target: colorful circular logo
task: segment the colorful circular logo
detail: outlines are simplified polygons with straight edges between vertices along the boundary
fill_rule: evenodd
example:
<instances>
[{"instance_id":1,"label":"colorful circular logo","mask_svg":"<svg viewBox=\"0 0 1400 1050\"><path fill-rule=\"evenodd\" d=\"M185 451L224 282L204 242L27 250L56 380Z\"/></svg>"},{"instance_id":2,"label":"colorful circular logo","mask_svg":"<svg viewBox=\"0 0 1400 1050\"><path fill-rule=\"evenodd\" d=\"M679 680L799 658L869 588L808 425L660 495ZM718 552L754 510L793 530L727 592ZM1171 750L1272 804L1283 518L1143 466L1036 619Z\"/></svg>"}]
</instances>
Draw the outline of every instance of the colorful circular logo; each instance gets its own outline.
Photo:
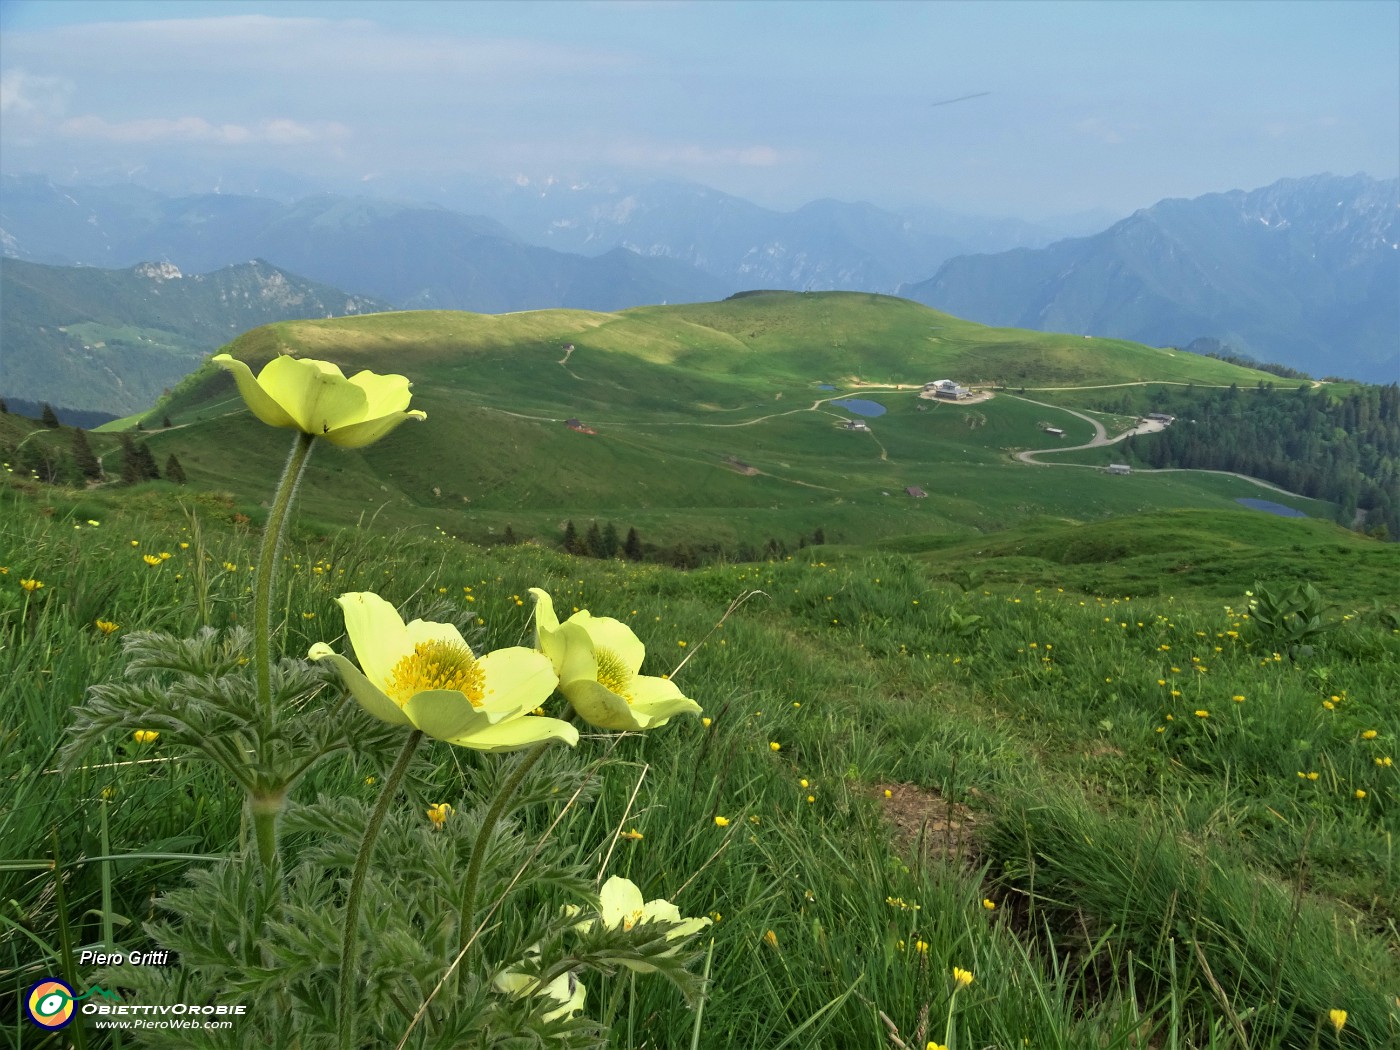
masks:
<instances>
[{"instance_id":1,"label":"colorful circular logo","mask_svg":"<svg viewBox=\"0 0 1400 1050\"><path fill-rule=\"evenodd\" d=\"M49 978L32 985L27 997L27 1008L30 1019L39 1026L51 1029L61 1029L71 1022L75 1012L73 991L67 984L59 980Z\"/></svg>"}]
</instances>

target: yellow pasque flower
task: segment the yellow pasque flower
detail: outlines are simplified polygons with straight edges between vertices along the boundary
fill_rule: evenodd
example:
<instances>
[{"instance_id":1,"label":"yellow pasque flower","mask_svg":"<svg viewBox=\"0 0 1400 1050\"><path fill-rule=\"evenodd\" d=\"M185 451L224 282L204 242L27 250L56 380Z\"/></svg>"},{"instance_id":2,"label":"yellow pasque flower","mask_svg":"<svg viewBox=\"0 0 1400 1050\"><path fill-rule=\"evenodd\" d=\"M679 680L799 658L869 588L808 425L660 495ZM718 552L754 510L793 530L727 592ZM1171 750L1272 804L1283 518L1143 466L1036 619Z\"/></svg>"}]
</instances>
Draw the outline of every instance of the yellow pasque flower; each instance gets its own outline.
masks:
<instances>
[{"instance_id":1,"label":"yellow pasque flower","mask_svg":"<svg viewBox=\"0 0 1400 1050\"><path fill-rule=\"evenodd\" d=\"M247 364L227 354L218 354L211 360L232 373L241 395L254 415L270 426L296 429L344 448L360 448L383 437L406 419L426 419L425 412L406 410L411 397L409 380L400 375L380 375L364 370L347 379L336 365L323 361L280 356L267 363L256 378Z\"/></svg>"},{"instance_id":2,"label":"yellow pasque flower","mask_svg":"<svg viewBox=\"0 0 1400 1050\"><path fill-rule=\"evenodd\" d=\"M350 642L361 668L320 642L308 654L312 660L328 660L361 707L389 724L411 726L437 739L484 752L515 751L550 738L573 745L578 741L578 730L563 720L529 715L554 691L557 679L547 657L524 647L504 648L477 658L454 625L418 620L405 624L393 605L372 592L351 592L338 597Z\"/></svg>"},{"instance_id":3,"label":"yellow pasque flower","mask_svg":"<svg viewBox=\"0 0 1400 1050\"><path fill-rule=\"evenodd\" d=\"M970 971L953 966L952 971L953 978L957 988L962 988L971 984L974 980L974 976Z\"/></svg>"},{"instance_id":4,"label":"yellow pasque flower","mask_svg":"<svg viewBox=\"0 0 1400 1050\"><path fill-rule=\"evenodd\" d=\"M576 612L562 624L558 621L550 596L540 588L529 589L536 602L535 616L538 647L549 659L559 677L559 688L579 715L595 727L612 730L641 730L661 726L677 714L701 714L700 705L683 695L678 687L667 678L639 675L646 648L628 626L611 617L595 617L585 610Z\"/></svg>"},{"instance_id":5,"label":"yellow pasque flower","mask_svg":"<svg viewBox=\"0 0 1400 1050\"><path fill-rule=\"evenodd\" d=\"M542 996L557 1005L543 1014L542 1019L546 1023L582 1010L586 994L584 987L572 971L566 972L545 986L541 986L538 980L512 967L496 975L492 982L493 989L517 999L527 996ZM527 958L538 959L539 945L532 945L527 951Z\"/></svg>"},{"instance_id":6,"label":"yellow pasque flower","mask_svg":"<svg viewBox=\"0 0 1400 1050\"><path fill-rule=\"evenodd\" d=\"M582 933L599 926L608 929L632 930L636 926L656 921L674 924L665 934L666 941L675 941L693 935L713 922L709 917L682 917L674 904L660 898L644 903L641 891L632 881L619 876L612 876L603 885L599 893L599 904L596 917L576 924L574 929ZM654 972L656 967L647 962L620 960L621 964L637 972ZM570 917L579 915L583 909L569 904L563 911ZM669 949L665 954L673 954L676 949Z\"/></svg>"},{"instance_id":7,"label":"yellow pasque flower","mask_svg":"<svg viewBox=\"0 0 1400 1050\"><path fill-rule=\"evenodd\" d=\"M1331 1009L1329 1012L1329 1018L1336 1032L1340 1033L1347 1021L1347 1011L1340 1009Z\"/></svg>"},{"instance_id":8,"label":"yellow pasque flower","mask_svg":"<svg viewBox=\"0 0 1400 1050\"><path fill-rule=\"evenodd\" d=\"M146 744L154 742L159 736L159 731L149 730L136 730L133 734L133 740L139 744Z\"/></svg>"}]
</instances>

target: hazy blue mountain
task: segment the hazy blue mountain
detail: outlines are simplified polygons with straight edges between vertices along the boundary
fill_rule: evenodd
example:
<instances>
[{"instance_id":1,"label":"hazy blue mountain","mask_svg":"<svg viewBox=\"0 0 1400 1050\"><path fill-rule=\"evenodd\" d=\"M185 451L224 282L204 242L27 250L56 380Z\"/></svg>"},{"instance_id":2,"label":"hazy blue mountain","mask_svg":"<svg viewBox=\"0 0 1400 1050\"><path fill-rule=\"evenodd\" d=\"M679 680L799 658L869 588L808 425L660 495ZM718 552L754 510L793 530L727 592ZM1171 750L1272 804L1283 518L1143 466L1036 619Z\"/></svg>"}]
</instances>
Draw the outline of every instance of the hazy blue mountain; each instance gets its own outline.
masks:
<instances>
[{"instance_id":1,"label":"hazy blue mountain","mask_svg":"<svg viewBox=\"0 0 1400 1050\"><path fill-rule=\"evenodd\" d=\"M280 320L320 318L391 310L389 303L349 294L302 278L257 260L203 274L185 274L171 263L144 263L124 270L54 266L0 258L0 395L72 408L106 411L121 415L149 407L164 388L173 386L208 354L250 328Z\"/></svg>"},{"instance_id":2,"label":"hazy blue mountain","mask_svg":"<svg viewBox=\"0 0 1400 1050\"><path fill-rule=\"evenodd\" d=\"M496 221L435 206L380 199L319 195L288 204L270 198L220 194L172 198L130 185L111 187L60 187L41 177L0 177L0 254L36 262L119 267L150 259L167 260L183 270L205 271L258 257L312 279L400 305L498 312L569 305L605 311L666 300L689 301L724 297L735 287L675 260L640 258L626 265L523 243Z\"/></svg>"},{"instance_id":3,"label":"hazy blue mountain","mask_svg":"<svg viewBox=\"0 0 1400 1050\"><path fill-rule=\"evenodd\" d=\"M1400 181L1320 175L1280 181L1261 189L1162 201L1091 237L1062 241L1045 248L957 258L946 262L931 279L902 288L902 294L936 308L988 324L1127 338L1156 345L1184 346L1201 337L1218 340L1258 360L1284 364L1318 376L1339 375L1375 382L1400 381Z\"/></svg>"},{"instance_id":4,"label":"hazy blue mountain","mask_svg":"<svg viewBox=\"0 0 1400 1050\"><path fill-rule=\"evenodd\" d=\"M870 204L820 200L788 212L771 209L699 184L667 181L629 182L600 179L542 178L490 179L465 177L411 184L404 191L495 218L527 242L572 252L597 253L621 247L649 257L665 257L685 262L739 288L893 291L913 275L926 273L954 255L1049 243L1068 233L1102 229L1114 220L1111 215L1095 226L1093 217L1071 217L1061 224L1041 225L1018 220L969 217L931 206L890 211Z\"/></svg>"}]
</instances>

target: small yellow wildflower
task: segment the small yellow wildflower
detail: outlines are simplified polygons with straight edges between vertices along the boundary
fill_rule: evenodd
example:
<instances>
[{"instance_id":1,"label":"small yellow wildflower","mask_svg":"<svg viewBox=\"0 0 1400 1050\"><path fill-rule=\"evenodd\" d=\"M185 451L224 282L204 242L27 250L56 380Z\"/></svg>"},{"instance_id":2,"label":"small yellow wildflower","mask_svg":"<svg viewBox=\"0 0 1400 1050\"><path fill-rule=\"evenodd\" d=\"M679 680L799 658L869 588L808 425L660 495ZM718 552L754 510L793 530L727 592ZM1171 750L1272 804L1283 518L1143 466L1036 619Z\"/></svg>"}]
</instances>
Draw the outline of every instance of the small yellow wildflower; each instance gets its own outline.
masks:
<instances>
[{"instance_id":1,"label":"small yellow wildflower","mask_svg":"<svg viewBox=\"0 0 1400 1050\"><path fill-rule=\"evenodd\" d=\"M35 579L20 579L20 586L26 591L32 593L46 586L42 581Z\"/></svg>"},{"instance_id":2,"label":"small yellow wildflower","mask_svg":"<svg viewBox=\"0 0 1400 1050\"><path fill-rule=\"evenodd\" d=\"M148 730L136 730L133 734L133 740L139 744L146 744L154 742L160 735L158 731Z\"/></svg>"},{"instance_id":3,"label":"small yellow wildflower","mask_svg":"<svg viewBox=\"0 0 1400 1050\"><path fill-rule=\"evenodd\" d=\"M1194 711L1196 717L1204 719L1209 717L1209 711L1202 709L1198 709Z\"/></svg>"},{"instance_id":4,"label":"small yellow wildflower","mask_svg":"<svg viewBox=\"0 0 1400 1050\"><path fill-rule=\"evenodd\" d=\"M117 793L115 788L109 785L102 788L101 792L101 796L104 801L111 801L115 798Z\"/></svg>"},{"instance_id":5,"label":"small yellow wildflower","mask_svg":"<svg viewBox=\"0 0 1400 1050\"><path fill-rule=\"evenodd\" d=\"M1361 789L1356 789L1354 793L1354 799L1361 800L1365 798L1367 794L1365 790Z\"/></svg>"},{"instance_id":6,"label":"small yellow wildflower","mask_svg":"<svg viewBox=\"0 0 1400 1050\"><path fill-rule=\"evenodd\" d=\"M727 827L730 823L729 818L717 814L714 818L715 825L721 828Z\"/></svg>"},{"instance_id":7,"label":"small yellow wildflower","mask_svg":"<svg viewBox=\"0 0 1400 1050\"><path fill-rule=\"evenodd\" d=\"M453 807L447 803L439 803L428 808L426 812L428 817L435 827L439 828L444 825L448 817L453 811Z\"/></svg>"},{"instance_id":8,"label":"small yellow wildflower","mask_svg":"<svg viewBox=\"0 0 1400 1050\"><path fill-rule=\"evenodd\" d=\"M129 544L133 547L139 547L140 541L136 539L132 539Z\"/></svg>"},{"instance_id":9,"label":"small yellow wildflower","mask_svg":"<svg viewBox=\"0 0 1400 1050\"><path fill-rule=\"evenodd\" d=\"M815 796L809 794L806 798L807 803L811 804L815 802Z\"/></svg>"},{"instance_id":10,"label":"small yellow wildflower","mask_svg":"<svg viewBox=\"0 0 1400 1050\"><path fill-rule=\"evenodd\" d=\"M302 616L304 620L311 620L315 618L316 614L313 612L303 612Z\"/></svg>"},{"instance_id":11,"label":"small yellow wildflower","mask_svg":"<svg viewBox=\"0 0 1400 1050\"><path fill-rule=\"evenodd\" d=\"M885 789L883 793L886 799L892 799L892 789Z\"/></svg>"},{"instance_id":12,"label":"small yellow wildflower","mask_svg":"<svg viewBox=\"0 0 1400 1050\"><path fill-rule=\"evenodd\" d=\"M1329 1018L1336 1032L1340 1033L1347 1021L1347 1011L1340 1009L1333 1009L1329 1011Z\"/></svg>"},{"instance_id":13,"label":"small yellow wildflower","mask_svg":"<svg viewBox=\"0 0 1400 1050\"><path fill-rule=\"evenodd\" d=\"M995 902L988 898L983 898L982 905L986 910L991 911L995 910L997 906Z\"/></svg>"},{"instance_id":14,"label":"small yellow wildflower","mask_svg":"<svg viewBox=\"0 0 1400 1050\"><path fill-rule=\"evenodd\" d=\"M377 778L372 775L368 775L364 778L363 783L367 786L371 786L377 782Z\"/></svg>"},{"instance_id":15,"label":"small yellow wildflower","mask_svg":"<svg viewBox=\"0 0 1400 1050\"><path fill-rule=\"evenodd\" d=\"M771 752L777 752L781 750L781 744L775 741L771 741L769 745Z\"/></svg>"},{"instance_id":16,"label":"small yellow wildflower","mask_svg":"<svg viewBox=\"0 0 1400 1050\"><path fill-rule=\"evenodd\" d=\"M159 560L164 561L169 559L173 556L168 552L163 551L159 553Z\"/></svg>"},{"instance_id":17,"label":"small yellow wildflower","mask_svg":"<svg viewBox=\"0 0 1400 1050\"><path fill-rule=\"evenodd\" d=\"M709 716L705 716L701 718L702 726L709 728L712 724L712 720Z\"/></svg>"},{"instance_id":18,"label":"small yellow wildflower","mask_svg":"<svg viewBox=\"0 0 1400 1050\"><path fill-rule=\"evenodd\" d=\"M805 789L809 787L809 782L806 778L802 778L799 782L800 787Z\"/></svg>"},{"instance_id":19,"label":"small yellow wildflower","mask_svg":"<svg viewBox=\"0 0 1400 1050\"><path fill-rule=\"evenodd\" d=\"M98 618L95 622L96 628L104 635L110 635L119 629L120 625L115 622Z\"/></svg>"},{"instance_id":20,"label":"small yellow wildflower","mask_svg":"<svg viewBox=\"0 0 1400 1050\"><path fill-rule=\"evenodd\" d=\"M620 837L633 841L641 841L644 837L643 833L634 828L633 828L625 832L621 833Z\"/></svg>"},{"instance_id":21,"label":"small yellow wildflower","mask_svg":"<svg viewBox=\"0 0 1400 1050\"><path fill-rule=\"evenodd\" d=\"M161 564L161 559L157 556L149 554L142 555L144 563L153 567Z\"/></svg>"},{"instance_id":22,"label":"small yellow wildflower","mask_svg":"<svg viewBox=\"0 0 1400 1050\"><path fill-rule=\"evenodd\" d=\"M916 940L915 945L915 950L920 954L927 954L928 948L929 947L928 943L922 940Z\"/></svg>"},{"instance_id":23,"label":"small yellow wildflower","mask_svg":"<svg viewBox=\"0 0 1400 1050\"><path fill-rule=\"evenodd\" d=\"M940 1044L934 1041L929 1041L926 1045L925 1050L948 1050L947 1044Z\"/></svg>"},{"instance_id":24,"label":"small yellow wildflower","mask_svg":"<svg viewBox=\"0 0 1400 1050\"><path fill-rule=\"evenodd\" d=\"M1375 739L1378 734L1376 730L1372 729L1368 729L1361 733L1361 738L1364 740L1370 740Z\"/></svg>"},{"instance_id":25,"label":"small yellow wildflower","mask_svg":"<svg viewBox=\"0 0 1400 1050\"><path fill-rule=\"evenodd\" d=\"M1333 701L1329 700L1324 700L1322 705L1325 709L1330 711L1335 709L1335 705Z\"/></svg>"},{"instance_id":26,"label":"small yellow wildflower","mask_svg":"<svg viewBox=\"0 0 1400 1050\"><path fill-rule=\"evenodd\" d=\"M1374 762L1377 766L1384 767L1391 767L1393 764L1393 759L1389 756L1374 758Z\"/></svg>"},{"instance_id":27,"label":"small yellow wildflower","mask_svg":"<svg viewBox=\"0 0 1400 1050\"><path fill-rule=\"evenodd\" d=\"M765 932L763 938L764 942L772 948L777 950L779 947L778 939L775 930L770 929Z\"/></svg>"},{"instance_id":28,"label":"small yellow wildflower","mask_svg":"<svg viewBox=\"0 0 1400 1050\"><path fill-rule=\"evenodd\" d=\"M1243 703L1247 698L1243 695L1238 694L1231 697L1232 701L1236 703Z\"/></svg>"},{"instance_id":29,"label":"small yellow wildflower","mask_svg":"<svg viewBox=\"0 0 1400 1050\"><path fill-rule=\"evenodd\" d=\"M970 971L953 966L952 971L953 978L957 988L962 988L971 984L975 980L974 976Z\"/></svg>"}]
</instances>

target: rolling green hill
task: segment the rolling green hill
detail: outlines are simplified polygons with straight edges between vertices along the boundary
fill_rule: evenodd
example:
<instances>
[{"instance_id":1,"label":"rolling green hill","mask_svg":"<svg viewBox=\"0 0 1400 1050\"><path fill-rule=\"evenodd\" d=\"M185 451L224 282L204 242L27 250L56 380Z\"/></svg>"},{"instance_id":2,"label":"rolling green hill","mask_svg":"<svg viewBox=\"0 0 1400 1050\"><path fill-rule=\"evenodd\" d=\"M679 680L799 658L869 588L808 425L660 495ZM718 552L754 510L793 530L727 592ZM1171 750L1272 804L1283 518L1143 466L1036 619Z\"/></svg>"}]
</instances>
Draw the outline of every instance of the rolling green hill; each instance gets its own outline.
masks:
<instances>
[{"instance_id":1,"label":"rolling green hill","mask_svg":"<svg viewBox=\"0 0 1400 1050\"><path fill-rule=\"evenodd\" d=\"M502 315L426 312L272 324L244 334L228 349L257 367L281 351L333 360L347 368L406 373L429 422L362 452L317 454L308 474L307 512L328 522L355 520L368 502L390 521L421 522L484 539L509 525L516 534L554 542L566 517L611 519L656 543L761 544L773 536L788 543L820 526L832 540L859 541L890 534L972 534L1042 515L1075 522L1174 508L1237 509L1232 500L1260 492L1246 480L1191 473L1111 479L1096 471L1027 467L1011 453L1055 443L1042 428L1058 425L1071 445L1093 436L1085 419L1048 406L1057 394L1037 387L1130 384L1151 380L1204 385L1253 384L1270 377L1215 360L1124 342L986 328L903 300L861 293L751 293L718 303L634 309L613 314L558 310ZM168 415L176 425L149 438L158 461L176 452L193 483L242 495L255 493L285 454L283 435L251 426L230 378L212 366L192 376L147 418L148 425ZM917 398L923 383L940 377L1012 388L977 404L939 403ZM831 402L853 395L874 400L886 409L863 433L844 428L856 416ZM1309 514L1332 517L1326 504L1295 500ZM587 435L564 425L572 418L597 432Z\"/></svg>"}]
</instances>

